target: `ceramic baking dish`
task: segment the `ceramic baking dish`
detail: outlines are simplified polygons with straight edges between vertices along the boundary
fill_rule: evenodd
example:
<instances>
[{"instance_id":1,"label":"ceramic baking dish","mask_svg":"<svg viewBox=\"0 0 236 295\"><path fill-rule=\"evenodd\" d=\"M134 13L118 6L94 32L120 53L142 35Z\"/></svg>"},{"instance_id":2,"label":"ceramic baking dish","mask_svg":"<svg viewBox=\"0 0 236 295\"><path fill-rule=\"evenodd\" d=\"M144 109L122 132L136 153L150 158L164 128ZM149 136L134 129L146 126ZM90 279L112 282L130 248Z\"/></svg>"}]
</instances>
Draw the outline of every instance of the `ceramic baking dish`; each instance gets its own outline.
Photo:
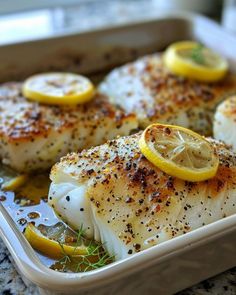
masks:
<instances>
[{"instance_id":1,"label":"ceramic baking dish","mask_svg":"<svg viewBox=\"0 0 236 295\"><path fill-rule=\"evenodd\" d=\"M27 283L33 282L38 286L41 294L139 294L151 294L168 295L195 284L200 281L232 267L236 265L235 247L236 243L236 215L228 217L134 255L122 261L118 261L100 269L84 273L61 273L54 271L43 265L36 253L27 242L12 218L11 210L5 205L0 204L0 234L13 257L17 269ZM170 15L166 15L154 20L85 33L77 34L67 34L48 39L0 47L0 81L21 79L37 71L58 70L74 71L86 74L97 78L103 73L118 65L134 59L138 56L163 49L172 42L179 40L190 39L197 40L218 51L229 59L232 70L236 71L236 39L224 32L220 26L204 17L196 15L178 13ZM43 212L45 217L48 212Z\"/></svg>"}]
</instances>

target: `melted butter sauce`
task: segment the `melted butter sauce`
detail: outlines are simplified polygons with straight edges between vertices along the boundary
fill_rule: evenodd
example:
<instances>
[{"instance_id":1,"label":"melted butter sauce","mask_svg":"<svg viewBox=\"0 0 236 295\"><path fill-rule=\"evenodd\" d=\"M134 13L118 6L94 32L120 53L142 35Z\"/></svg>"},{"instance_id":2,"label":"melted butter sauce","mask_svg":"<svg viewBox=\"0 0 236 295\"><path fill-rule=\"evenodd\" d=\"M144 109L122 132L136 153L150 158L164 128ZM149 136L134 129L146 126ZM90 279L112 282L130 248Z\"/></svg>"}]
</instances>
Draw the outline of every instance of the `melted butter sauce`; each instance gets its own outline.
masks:
<instances>
[{"instance_id":1,"label":"melted butter sauce","mask_svg":"<svg viewBox=\"0 0 236 295\"><path fill-rule=\"evenodd\" d=\"M43 233L50 238L56 240L65 239L61 241L73 246L78 246L78 239L77 241L78 234L73 231L57 217L52 208L47 203L47 198L50 182L48 174L39 174L29 175L28 180L14 191L6 191L0 190L0 201L11 217L16 224L19 230L23 233L28 222L32 223ZM62 263L60 261L49 258L35 251L42 263L52 269L63 272L78 272L78 263L81 264L81 258L79 257L68 260ZM5 167L0 166L0 185L9 180L17 176L17 173ZM87 271L92 269L84 264L82 264L80 269ZM84 239L83 242L86 245L90 245L91 241ZM103 253L104 249L99 246L99 252ZM62 230L62 234L58 233L58 229ZM54 239L52 235L56 233L56 239ZM107 260L107 264L113 261L111 260Z\"/></svg>"},{"instance_id":2,"label":"melted butter sauce","mask_svg":"<svg viewBox=\"0 0 236 295\"><path fill-rule=\"evenodd\" d=\"M19 188L15 193L15 202L16 202L23 206L26 205L35 205L40 204L41 199L42 200L46 202L50 183L49 177L46 173L44 174L33 175L30 177L30 181L27 181L27 183ZM25 201L26 203L23 202Z\"/></svg>"},{"instance_id":3,"label":"melted butter sauce","mask_svg":"<svg viewBox=\"0 0 236 295\"><path fill-rule=\"evenodd\" d=\"M10 191L6 191L0 190L0 201L12 218L21 232L23 232L28 222L33 222L37 226L41 224L49 226L56 224L59 220L52 209L47 203L47 196L50 183L49 177L47 173L43 174L39 174L31 175L28 181L14 192ZM17 175L15 172L5 167L0 166L0 185L4 182L9 180ZM55 260L49 258L44 256L37 252L36 252L39 258L43 264L49 267L55 263Z\"/></svg>"}]
</instances>

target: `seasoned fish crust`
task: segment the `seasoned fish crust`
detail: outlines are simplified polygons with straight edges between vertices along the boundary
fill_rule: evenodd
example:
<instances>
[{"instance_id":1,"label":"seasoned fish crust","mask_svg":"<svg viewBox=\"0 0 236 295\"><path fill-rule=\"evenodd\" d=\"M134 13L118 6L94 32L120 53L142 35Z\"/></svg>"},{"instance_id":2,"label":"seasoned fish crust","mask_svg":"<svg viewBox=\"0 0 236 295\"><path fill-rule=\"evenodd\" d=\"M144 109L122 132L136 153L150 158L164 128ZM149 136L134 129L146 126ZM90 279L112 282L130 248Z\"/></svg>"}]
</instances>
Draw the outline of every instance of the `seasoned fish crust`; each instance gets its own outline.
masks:
<instances>
[{"instance_id":1,"label":"seasoned fish crust","mask_svg":"<svg viewBox=\"0 0 236 295\"><path fill-rule=\"evenodd\" d=\"M236 93L236 77L229 73L223 81L215 83L205 83L187 79L173 74L164 66L162 58L160 54L154 54L139 59L134 62L113 70L100 85L100 91L109 96L113 103L120 106L127 111L136 113L141 128L146 128L149 124L157 122L178 125L189 128L202 134L207 135L212 134L212 124L214 112L217 105L220 102L229 94Z\"/></svg>"},{"instance_id":2,"label":"seasoned fish crust","mask_svg":"<svg viewBox=\"0 0 236 295\"><path fill-rule=\"evenodd\" d=\"M104 95L97 94L93 101L83 105L62 107L56 106L45 105L30 101L24 98L21 93L21 83L7 83L0 86L0 157L4 163L19 171L25 171L40 169L48 169L62 156L66 154L70 151L76 151L96 145L100 144L119 135L128 135L131 130L137 128L137 122L134 115L127 114L111 105Z\"/></svg>"},{"instance_id":3,"label":"seasoned fish crust","mask_svg":"<svg viewBox=\"0 0 236 295\"><path fill-rule=\"evenodd\" d=\"M189 182L167 175L147 160L141 153L138 144L140 133L134 135L113 140L108 143L81 153L73 153L62 158L60 162L53 166L50 176L52 183L49 194L49 203L60 216L73 227L77 229L83 224L87 236L103 242L110 254L115 254L117 259L123 258L140 251L230 215L236 213L236 155L225 145L209 139L220 159L220 165L216 176L209 180L196 183Z\"/></svg>"}]
</instances>

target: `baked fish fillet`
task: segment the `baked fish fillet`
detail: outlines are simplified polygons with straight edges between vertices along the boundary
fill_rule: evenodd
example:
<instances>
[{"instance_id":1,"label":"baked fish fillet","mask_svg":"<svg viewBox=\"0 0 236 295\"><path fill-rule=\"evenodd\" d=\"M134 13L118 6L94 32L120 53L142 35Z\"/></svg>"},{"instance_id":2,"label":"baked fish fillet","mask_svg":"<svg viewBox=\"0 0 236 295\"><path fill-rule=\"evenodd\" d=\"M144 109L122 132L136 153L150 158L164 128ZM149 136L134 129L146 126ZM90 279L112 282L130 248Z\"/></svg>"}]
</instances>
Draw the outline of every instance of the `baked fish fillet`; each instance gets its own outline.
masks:
<instances>
[{"instance_id":1,"label":"baked fish fillet","mask_svg":"<svg viewBox=\"0 0 236 295\"><path fill-rule=\"evenodd\" d=\"M227 99L219 105L216 111L214 119L214 137L215 139L224 141L225 143L231 145L235 152L236 152L236 96L232 96Z\"/></svg>"},{"instance_id":2,"label":"baked fish fillet","mask_svg":"<svg viewBox=\"0 0 236 295\"><path fill-rule=\"evenodd\" d=\"M212 134L212 123L214 114L217 104L223 100L229 93L236 93L236 76L229 74L223 81L212 84L208 84L182 78L171 73L163 64L162 58L160 54L154 54L139 59L134 62L113 70L105 79L101 84L99 88L100 92L109 96L112 103L121 107L129 112L134 112L138 118L140 127L145 129L149 124L157 122L177 125L189 128L203 134L207 135Z\"/></svg>"},{"instance_id":3,"label":"baked fish fillet","mask_svg":"<svg viewBox=\"0 0 236 295\"><path fill-rule=\"evenodd\" d=\"M69 107L64 107L44 105L29 101L21 95L21 83L8 83L0 86L0 158L4 164L8 165L16 170L25 172L38 169L48 169L59 160L61 156L65 155L70 151L77 151L106 142L109 139L115 138L118 135L128 135L132 129L137 128L137 121L134 115L126 114L109 103L104 95L97 94L94 100L84 105Z\"/></svg>"},{"instance_id":4,"label":"baked fish fillet","mask_svg":"<svg viewBox=\"0 0 236 295\"><path fill-rule=\"evenodd\" d=\"M77 230L82 225L88 237L103 242L109 253L115 255L116 259L120 259L205 225L232 214L236 213L236 155L224 145L211 140L220 158L220 166L217 174L212 180L196 183L188 182L169 176L150 163L141 153L138 146L138 141L140 137L140 132L134 135L113 140L103 145L79 153L73 153L62 158L60 162L53 166L50 177L52 181L49 193L49 203L63 220Z\"/></svg>"}]
</instances>

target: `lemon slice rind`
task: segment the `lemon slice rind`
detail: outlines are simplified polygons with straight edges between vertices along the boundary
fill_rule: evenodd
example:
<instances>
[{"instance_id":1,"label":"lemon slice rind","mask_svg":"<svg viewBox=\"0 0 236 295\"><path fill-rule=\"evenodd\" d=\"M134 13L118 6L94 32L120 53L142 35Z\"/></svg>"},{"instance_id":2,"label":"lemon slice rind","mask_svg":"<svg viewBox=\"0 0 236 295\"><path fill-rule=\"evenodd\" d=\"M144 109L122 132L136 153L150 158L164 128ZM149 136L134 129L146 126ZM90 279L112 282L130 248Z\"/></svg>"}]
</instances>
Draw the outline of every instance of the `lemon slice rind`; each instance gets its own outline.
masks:
<instances>
[{"instance_id":1,"label":"lemon slice rind","mask_svg":"<svg viewBox=\"0 0 236 295\"><path fill-rule=\"evenodd\" d=\"M22 87L22 92L24 96L30 100L36 101L40 103L56 105L70 105L83 104L91 100L94 96L95 91L92 82L87 78L83 76L75 74L69 73L46 73L32 76L25 80ZM73 81L73 77L75 82L74 86L65 84L70 82L68 81ZM65 86L66 90L62 88ZM55 81L55 84L52 82Z\"/></svg>"},{"instance_id":2,"label":"lemon slice rind","mask_svg":"<svg viewBox=\"0 0 236 295\"><path fill-rule=\"evenodd\" d=\"M28 176L24 174L20 175L19 175L7 181L2 184L1 189L3 189L5 191L14 191L20 187L24 184L25 184L28 178Z\"/></svg>"},{"instance_id":3,"label":"lemon slice rind","mask_svg":"<svg viewBox=\"0 0 236 295\"><path fill-rule=\"evenodd\" d=\"M87 255L88 253L86 246L71 246L64 244L61 245L60 243L54 240L48 238L41 233L32 223L28 223L24 233L24 235L30 244L33 248L46 256L51 258L54 259L60 259L66 255Z\"/></svg>"},{"instance_id":4,"label":"lemon slice rind","mask_svg":"<svg viewBox=\"0 0 236 295\"><path fill-rule=\"evenodd\" d=\"M142 153L149 161L161 170L170 175L177 178L192 182L203 181L211 178L215 176L218 170L219 160L211 146L203 137L196 133L190 130L183 127L170 125L158 124L153 124L148 127L143 132L139 141L139 146ZM179 165L168 159L163 157L154 147L149 141L147 137L147 131L158 126L163 126L172 129L178 130L191 136L197 139L205 144L212 152L212 161L207 163L206 167L201 168L197 169L189 168Z\"/></svg>"},{"instance_id":5,"label":"lemon slice rind","mask_svg":"<svg viewBox=\"0 0 236 295\"><path fill-rule=\"evenodd\" d=\"M216 82L224 78L228 70L228 64L226 60L218 55L218 63L213 67L209 67L196 63L192 60L181 57L178 53L179 50L188 49L192 49L199 44L198 43L189 41L185 41L183 42L179 42L175 43L168 47L164 55L164 63L174 74L186 77L192 79L204 82Z\"/></svg>"}]
</instances>

